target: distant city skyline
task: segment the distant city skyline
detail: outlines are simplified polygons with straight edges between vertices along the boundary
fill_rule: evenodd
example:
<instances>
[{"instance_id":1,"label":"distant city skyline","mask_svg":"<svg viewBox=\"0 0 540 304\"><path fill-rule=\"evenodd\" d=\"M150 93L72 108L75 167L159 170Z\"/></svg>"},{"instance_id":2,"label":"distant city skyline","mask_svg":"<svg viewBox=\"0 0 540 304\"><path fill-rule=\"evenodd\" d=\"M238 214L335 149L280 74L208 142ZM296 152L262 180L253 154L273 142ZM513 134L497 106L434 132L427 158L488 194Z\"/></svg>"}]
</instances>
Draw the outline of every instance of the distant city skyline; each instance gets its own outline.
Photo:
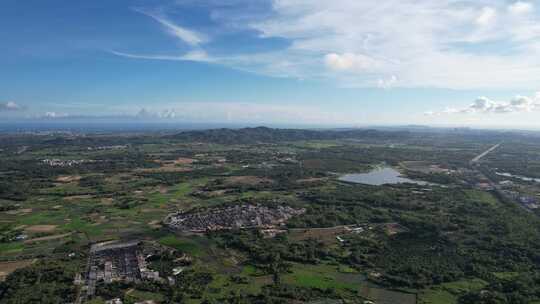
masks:
<instances>
[{"instance_id":1,"label":"distant city skyline","mask_svg":"<svg viewBox=\"0 0 540 304\"><path fill-rule=\"evenodd\" d=\"M0 5L0 121L123 119L160 122L355 126L417 124L421 125L520 128L540 128L540 1L466 1L444 0L438 1L278 0L160 0L28 1L4 0Z\"/></svg>"}]
</instances>

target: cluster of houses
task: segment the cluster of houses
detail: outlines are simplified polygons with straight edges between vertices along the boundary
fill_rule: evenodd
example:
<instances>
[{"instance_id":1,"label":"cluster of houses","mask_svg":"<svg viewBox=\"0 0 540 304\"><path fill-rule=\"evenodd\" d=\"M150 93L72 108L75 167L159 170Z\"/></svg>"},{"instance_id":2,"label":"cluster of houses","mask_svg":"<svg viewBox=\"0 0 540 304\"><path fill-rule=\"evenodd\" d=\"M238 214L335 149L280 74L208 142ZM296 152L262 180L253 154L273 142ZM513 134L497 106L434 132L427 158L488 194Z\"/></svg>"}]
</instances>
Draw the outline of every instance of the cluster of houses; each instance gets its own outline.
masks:
<instances>
[{"instance_id":1,"label":"cluster of houses","mask_svg":"<svg viewBox=\"0 0 540 304\"><path fill-rule=\"evenodd\" d=\"M512 199L520 203L524 207L531 210L540 208L540 205L537 198L533 196L523 194L515 190L516 188L514 182L508 180L504 180L499 183L499 187L503 190L501 190L503 194Z\"/></svg>"},{"instance_id":2,"label":"cluster of houses","mask_svg":"<svg viewBox=\"0 0 540 304\"><path fill-rule=\"evenodd\" d=\"M92 160L71 160L51 159L45 159L41 161L42 163L51 167L71 167L83 164L84 163L88 163L95 162Z\"/></svg>"},{"instance_id":3,"label":"cluster of houses","mask_svg":"<svg viewBox=\"0 0 540 304\"><path fill-rule=\"evenodd\" d=\"M107 146L101 146L93 147L89 147L86 149L90 151L95 150L120 150L127 149L128 147L128 145L109 145Z\"/></svg>"},{"instance_id":4,"label":"cluster of houses","mask_svg":"<svg viewBox=\"0 0 540 304\"><path fill-rule=\"evenodd\" d=\"M84 285L82 294L84 298L91 299L96 293L96 286L98 282L103 282L107 284L118 281L129 282L138 282L142 280L148 280L163 281L158 272L153 270L148 267L145 254L139 241L133 241L124 243L114 242L110 242L95 244L91 247L87 263L87 271L84 278L76 278L76 284Z\"/></svg>"},{"instance_id":5,"label":"cluster of houses","mask_svg":"<svg viewBox=\"0 0 540 304\"><path fill-rule=\"evenodd\" d=\"M507 196L512 199L517 201L526 208L529 209L538 209L540 206L537 199L535 197L527 195L524 195L516 191L508 190L503 190L502 192Z\"/></svg>"},{"instance_id":6,"label":"cluster of houses","mask_svg":"<svg viewBox=\"0 0 540 304\"><path fill-rule=\"evenodd\" d=\"M123 304L123 301L119 298L115 298L110 300L105 301L105 304ZM156 302L152 300L145 300L147 301L136 302L133 304L156 304Z\"/></svg>"},{"instance_id":7,"label":"cluster of houses","mask_svg":"<svg viewBox=\"0 0 540 304\"><path fill-rule=\"evenodd\" d=\"M197 232L202 232L231 229L250 228L270 228L282 225L290 218L304 213L306 209L297 209L287 206L270 207L246 204L247 205L237 205L229 207L213 209L201 212L187 213L175 213L168 216L164 222L171 228L182 231Z\"/></svg>"}]
</instances>

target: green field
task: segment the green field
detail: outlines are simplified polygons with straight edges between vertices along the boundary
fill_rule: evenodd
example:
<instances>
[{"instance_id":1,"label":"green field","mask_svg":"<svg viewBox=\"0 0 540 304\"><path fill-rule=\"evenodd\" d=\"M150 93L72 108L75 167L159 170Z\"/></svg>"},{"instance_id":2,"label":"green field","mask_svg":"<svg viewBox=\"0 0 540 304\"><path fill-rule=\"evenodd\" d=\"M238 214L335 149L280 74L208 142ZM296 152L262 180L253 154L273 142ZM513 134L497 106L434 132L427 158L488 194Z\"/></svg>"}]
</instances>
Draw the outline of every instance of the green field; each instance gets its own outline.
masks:
<instances>
[{"instance_id":1,"label":"green field","mask_svg":"<svg viewBox=\"0 0 540 304\"><path fill-rule=\"evenodd\" d=\"M371 300L378 304L472 304L488 296L496 304L540 302L540 265L538 261L540 238L540 210L526 208L511 197L540 195L539 184L515 180L498 184L507 178L496 175L497 170L525 176L540 176L540 144L528 135L512 136L506 133L486 133L481 136L463 133L432 133L364 130L334 131L280 130L254 128L239 130L219 130L173 134L100 134L80 136L54 135L4 135L2 145L0 171L0 261L36 260L22 271L13 272L0 287L0 303L31 303L25 292L30 288L52 302L72 302L82 288L73 284L76 274L84 274L90 246L96 242L142 240L150 267L161 274L161 281L119 282L102 287L91 303L102 303L116 296L128 303L147 300L164 303L170 298L179 303L337 303L360 303ZM401 172L408 178L429 182L423 185L409 184L370 185L339 182L339 176L351 172L365 172L376 166L398 167L405 164L413 166L414 172ZM247 205L265 210L287 206L303 212L271 223L269 211L261 211L247 222L259 228L237 229L245 214L212 213L217 208ZM227 229L202 233L173 230L162 221L169 215L178 211L192 214L212 227L224 222ZM470 160L502 138L508 143L472 167ZM42 162L44 158L86 161L72 166L50 166ZM488 180L502 191L485 191L479 186ZM95 149L119 144L127 146L121 149ZM18 154L20 146L27 146L26 152Z\"/></svg>"}]
</instances>

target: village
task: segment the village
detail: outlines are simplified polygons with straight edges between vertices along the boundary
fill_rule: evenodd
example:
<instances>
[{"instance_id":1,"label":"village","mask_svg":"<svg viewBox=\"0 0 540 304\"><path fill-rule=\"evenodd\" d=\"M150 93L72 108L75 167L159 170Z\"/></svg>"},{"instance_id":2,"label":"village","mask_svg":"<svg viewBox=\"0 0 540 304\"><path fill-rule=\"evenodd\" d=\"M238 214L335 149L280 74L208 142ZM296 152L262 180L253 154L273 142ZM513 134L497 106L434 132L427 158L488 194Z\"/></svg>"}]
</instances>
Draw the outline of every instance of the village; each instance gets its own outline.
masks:
<instances>
[{"instance_id":1,"label":"village","mask_svg":"<svg viewBox=\"0 0 540 304\"><path fill-rule=\"evenodd\" d=\"M91 163L95 161L91 160L87 160L83 159L79 160L71 160L51 159L45 159L41 161L42 163L51 167L71 167L80 165L86 163Z\"/></svg>"},{"instance_id":2,"label":"village","mask_svg":"<svg viewBox=\"0 0 540 304\"><path fill-rule=\"evenodd\" d=\"M231 229L252 228L256 227L263 228L270 228L282 225L290 218L304 213L306 209L296 209L286 206L280 206L273 208L257 205L237 205L229 207L212 209L207 211L188 213L175 213L168 216L164 221L166 225L176 230L194 232L202 232Z\"/></svg>"},{"instance_id":3,"label":"village","mask_svg":"<svg viewBox=\"0 0 540 304\"><path fill-rule=\"evenodd\" d=\"M149 268L146 260L151 255L142 245L140 241L135 240L127 242L118 242L114 241L95 244L91 246L87 262L86 272L84 275L78 274L75 279L75 284L81 286L80 296L77 303L83 303L87 300L91 299L95 296L98 283L102 282L108 284L115 282L132 282L137 283L143 280L151 280L161 282L165 280L159 276L160 273ZM110 303L119 303L114 301Z\"/></svg>"}]
</instances>

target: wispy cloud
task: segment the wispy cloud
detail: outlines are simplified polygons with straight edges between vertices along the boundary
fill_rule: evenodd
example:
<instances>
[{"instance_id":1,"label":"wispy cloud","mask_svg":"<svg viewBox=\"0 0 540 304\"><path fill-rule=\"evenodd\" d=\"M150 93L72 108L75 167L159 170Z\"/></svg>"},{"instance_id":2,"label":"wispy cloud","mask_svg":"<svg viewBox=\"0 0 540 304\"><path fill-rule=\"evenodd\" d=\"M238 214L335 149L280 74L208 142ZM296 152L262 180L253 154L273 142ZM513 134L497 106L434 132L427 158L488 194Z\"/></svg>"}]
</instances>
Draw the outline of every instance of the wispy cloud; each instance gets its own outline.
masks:
<instances>
[{"instance_id":1,"label":"wispy cloud","mask_svg":"<svg viewBox=\"0 0 540 304\"><path fill-rule=\"evenodd\" d=\"M511 14L518 15L531 13L534 9L534 5L532 3L520 1L516 1L518 2L513 3L508 6L508 10Z\"/></svg>"},{"instance_id":2,"label":"wispy cloud","mask_svg":"<svg viewBox=\"0 0 540 304\"><path fill-rule=\"evenodd\" d=\"M236 10L225 10L214 1L207 1L205 6L216 25L212 35L219 35L222 28L227 27L227 31L256 32L259 39L278 38L286 40L290 43L280 49L248 54L243 53L241 47L227 47L217 56L204 47L209 38L196 31L179 26L166 16L143 10L138 11L156 20L169 33L192 47L193 51L180 56L143 55L115 52L116 55L140 59L204 61L271 76L307 79L313 78L335 80L341 85L361 87L430 87L460 89L516 88L529 89L540 83L540 16L535 8L535 2L498 0L487 1L423 0L392 0L370 1L348 0L329 1L325 0L272 0L271 13L264 14L249 10L241 11L243 1L235 0L228 6L235 6ZM236 21L240 15L242 22Z\"/></svg>"},{"instance_id":3,"label":"wispy cloud","mask_svg":"<svg viewBox=\"0 0 540 304\"><path fill-rule=\"evenodd\" d=\"M179 39L192 46L197 46L208 41L207 37L203 34L198 32L178 25L173 22L166 17L150 11L137 8L133 8L133 10L140 13L152 18L164 27L169 34Z\"/></svg>"},{"instance_id":4,"label":"wispy cloud","mask_svg":"<svg viewBox=\"0 0 540 304\"><path fill-rule=\"evenodd\" d=\"M203 34L196 31L185 28L178 25L173 22L166 17L150 11L137 8L133 8L133 10L152 18L162 25L166 31L166 32L182 41L190 46L191 50L183 54L179 55L146 54L138 54L113 50L108 51L111 53L118 56L134 59L161 60L182 61L191 61L208 62L213 61L201 47L202 44L208 41L208 38Z\"/></svg>"},{"instance_id":5,"label":"wispy cloud","mask_svg":"<svg viewBox=\"0 0 540 304\"><path fill-rule=\"evenodd\" d=\"M479 114L502 113L510 113L531 112L536 110L540 110L540 92L531 97L523 96L517 96L509 101L495 101L486 97L480 97L468 106L463 108L447 108L441 111L429 111L424 114L431 116L434 115L457 114Z\"/></svg>"},{"instance_id":6,"label":"wispy cloud","mask_svg":"<svg viewBox=\"0 0 540 304\"><path fill-rule=\"evenodd\" d=\"M489 26L496 22L497 14L497 10L491 7L483 7L481 11L477 18L475 20L476 24L480 26Z\"/></svg>"},{"instance_id":7,"label":"wispy cloud","mask_svg":"<svg viewBox=\"0 0 540 304\"><path fill-rule=\"evenodd\" d=\"M204 51L200 50L196 50L185 53L186 54L176 56L172 55L161 55L139 54L134 54L122 52L111 50L110 53L118 56L135 59L161 60L178 61L191 61L210 62L214 60L209 57Z\"/></svg>"}]
</instances>

